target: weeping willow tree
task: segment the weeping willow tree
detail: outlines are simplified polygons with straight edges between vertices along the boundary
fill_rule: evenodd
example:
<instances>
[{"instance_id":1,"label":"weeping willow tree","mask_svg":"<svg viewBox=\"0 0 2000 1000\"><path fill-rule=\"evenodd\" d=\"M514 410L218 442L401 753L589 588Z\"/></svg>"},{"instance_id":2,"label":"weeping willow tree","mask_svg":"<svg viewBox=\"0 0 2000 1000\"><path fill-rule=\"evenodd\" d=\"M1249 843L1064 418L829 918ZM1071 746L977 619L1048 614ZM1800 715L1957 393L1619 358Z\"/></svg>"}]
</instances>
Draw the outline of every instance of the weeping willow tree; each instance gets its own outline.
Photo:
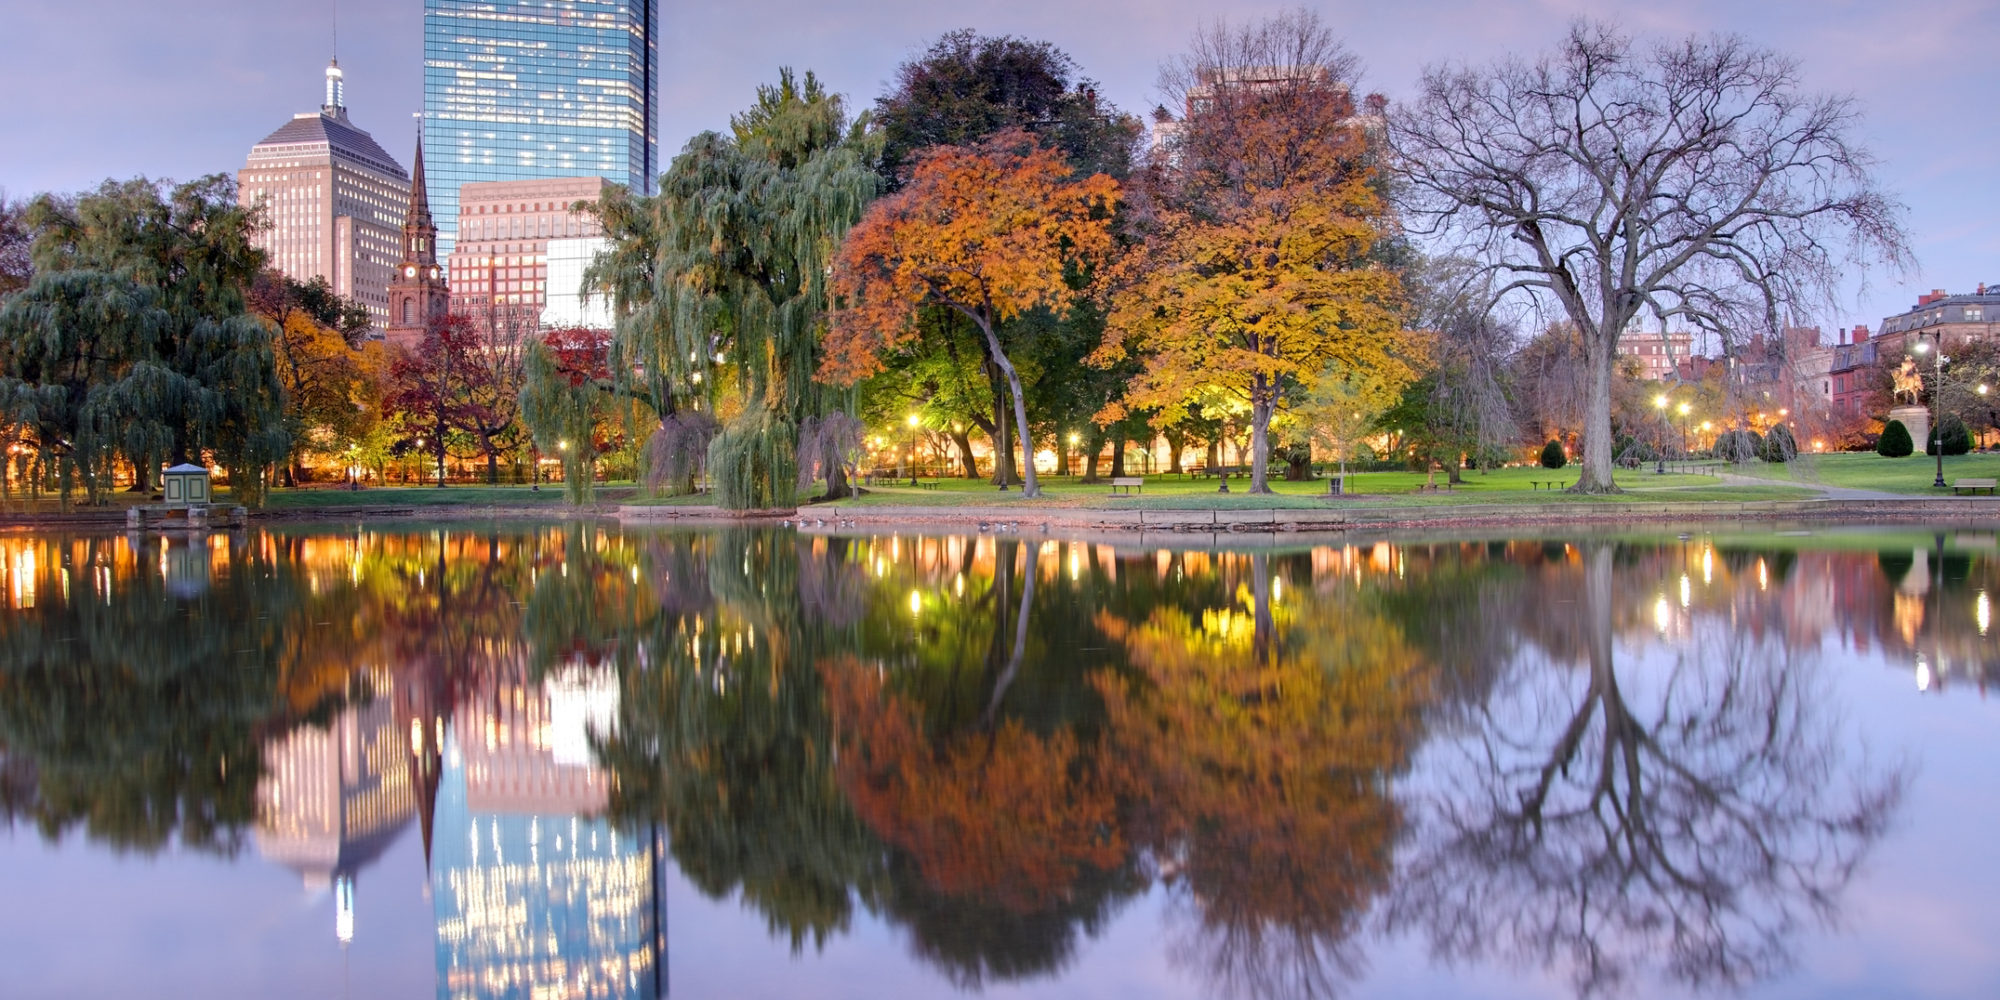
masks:
<instances>
[{"instance_id":1,"label":"weeping willow tree","mask_svg":"<svg viewBox=\"0 0 2000 1000\"><path fill-rule=\"evenodd\" d=\"M707 132L692 139L661 179L661 194L649 199L613 192L597 206L614 247L589 270L585 279L610 292L621 318L610 351L610 368L653 405L673 446L650 449L677 454L698 438L668 426L668 419L690 409L733 414L707 445L708 470L723 504L738 509L788 506L793 500L800 426L852 410L851 392L817 382L830 262L844 234L879 191L878 142L810 72L801 79L782 69L777 84L759 88L756 104L732 119L729 133ZM829 498L847 495L849 461L820 462ZM782 434L781 443L753 442L756 434Z\"/></svg>"},{"instance_id":2,"label":"weeping willow tree","mask_svg":"<svg viewBox=\"0 0 2000 1000\"><path fill-rule=\"evenodd\" d=\"M717 504L727 509L740 510L783 508L797 505L795 437L798 429L782 415L757 402L722 427L709 446L709 464Z\"/></svg>"},{"instance_id":3,"label":"weeping willow tree","mask_svg":"<svg viewBox=\"0 0 2000 1000\"><path fill-rule=\"evenodd\" d=\"M167 190L152 181L108 182L96 191L71 199L43 195L31 204L25 217L34 230L35 279L0 309L0 411L21 427L38 475L53 475L66 501L77 485L96 503L109 485L114 462L122 459L137 470L141 488L162 462L212 461L226 469L239 502L261 503L270 467L288 452L281 390L269 333L248 310L247 293L266 258L249 240L262 219L258 209L238 207L232 179L217 174Z\"/></svg>"},{"instance_id":4,"label":"weeping willow tree","mask_svg":"<svg viewBox=\"0 0 2000 1000\"><path fill-rule=\"evenodd\" d=\"M541 452L559 455L567 501L577 506L594 500L597 427L611 398L603 389L607 379L602 338L586 330L566 330L531 339L523 357L524 381L520 396L520 412Z\"/></svg>"}]
</instances>

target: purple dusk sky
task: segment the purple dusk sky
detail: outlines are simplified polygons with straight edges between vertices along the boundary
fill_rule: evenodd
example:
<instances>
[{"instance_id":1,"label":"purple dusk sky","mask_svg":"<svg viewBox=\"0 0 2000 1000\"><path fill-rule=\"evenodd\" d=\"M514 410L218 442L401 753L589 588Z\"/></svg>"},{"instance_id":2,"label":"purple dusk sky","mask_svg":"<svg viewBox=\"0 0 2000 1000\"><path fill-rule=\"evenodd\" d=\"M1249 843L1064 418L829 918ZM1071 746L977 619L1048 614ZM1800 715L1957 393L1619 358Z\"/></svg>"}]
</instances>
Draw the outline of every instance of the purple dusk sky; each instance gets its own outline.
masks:
<instances>
[{"instance_id":1,"label":"purple dusk sky","mask_svg":"<svg viewBox=\"0 0 2000 1000\"><path fill-rule=\"evenodd\" d=\"M1310 4L1337 27L1366 64L1362 87L1402 99L1425 64L1449 60L1483 62L1506 53L1532 54L1550 47L1572 15L1605 16L1640 34L1732 31L1797 57L1809 87L1854 94L1865 109L1864 136L1882 162L1882 181L1907 204L1919 266L1908 276L1879 275L1835 316L1812 317L1825 328L1878 322L1933 286L1966 292L1981 281L2000 283L1994 165L2000 162L2000 128L1995 125L2000 65L1986 49L2000 33L2000 5L1988 0L1813 0L1598 2L1583 0L1343 0ZM133 175L180 179L239 168L250 145L298 112L316 108L332 33L331 0L23 0L0 14L0 187L17 197L44 190L70 191ZM1253 18L1291 4L1208 0L985 0L943 5L932 0L664 2L662 153L669 156L701 129L720 128L781 65L813 70L858 107L872 102L899 65L944 31L961 27L1049 40L1069 52L1118 105L1137 112L1155 105L1157 66L1208 18ZM422 0L340 0L339 48L352 116L405 160L414 135L409 113L421 108Z\"/></svg>"}]
</instances>

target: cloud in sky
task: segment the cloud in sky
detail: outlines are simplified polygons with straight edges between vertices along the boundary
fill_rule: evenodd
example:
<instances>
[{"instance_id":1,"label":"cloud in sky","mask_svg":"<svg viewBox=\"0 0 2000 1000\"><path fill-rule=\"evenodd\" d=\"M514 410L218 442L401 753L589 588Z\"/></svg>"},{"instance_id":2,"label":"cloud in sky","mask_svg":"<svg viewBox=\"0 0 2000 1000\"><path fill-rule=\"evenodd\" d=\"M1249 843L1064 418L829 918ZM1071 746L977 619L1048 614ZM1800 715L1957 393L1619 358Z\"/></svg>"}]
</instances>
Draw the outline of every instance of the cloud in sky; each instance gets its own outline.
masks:
<instances>
[{"instance_id":1,"label":"cloud in sky","mask_svg":"<svg viewBox=\"0 0 2000 1000\"><path fill-rule=\"evenodd\" d=\"M2000 35L2000 5L1986 0L1919 0L1898 4L1837 0L1652 0L1404 0L1396 4L1327 0L1312 4L1364 59L1364 87L1400 98L1426 63L1532 56L1552 43L1572 16L1608 17L1641 34L1732 31L1795 56L1809 86L1855 94L1865 109L1864 135L1883 162L1883 180L1908 203L1921 270L1906 281L1878 281L1849 315L1826 322L1871 322L1909 305L1917 290L2000 281L1991 166L2000 160L2000 132L1986 122L2000 87L2000 64L1986 56L1983 41ZM249 146L295 113L316 107L332 38L331 0L69 0L11 5L0 44L0 182L11 194L83 188L111 176L187 177L239 168ZM721 127L781 65L813 70L857 105L870 103L902 63L946 30L964 27L1050 40L1074 56L1110 100L1137 113L1157 104L1156 69L1204 20L1256 18L1292 4L1209 0L983 0L947 5L928 0L745 0L722 4L664 1L662 152L669 155L698 130ZM354 118L404 160L415 135L409 114L421 107L422 0L340 0L339 50Z\"/></svg>"}]
</instances>

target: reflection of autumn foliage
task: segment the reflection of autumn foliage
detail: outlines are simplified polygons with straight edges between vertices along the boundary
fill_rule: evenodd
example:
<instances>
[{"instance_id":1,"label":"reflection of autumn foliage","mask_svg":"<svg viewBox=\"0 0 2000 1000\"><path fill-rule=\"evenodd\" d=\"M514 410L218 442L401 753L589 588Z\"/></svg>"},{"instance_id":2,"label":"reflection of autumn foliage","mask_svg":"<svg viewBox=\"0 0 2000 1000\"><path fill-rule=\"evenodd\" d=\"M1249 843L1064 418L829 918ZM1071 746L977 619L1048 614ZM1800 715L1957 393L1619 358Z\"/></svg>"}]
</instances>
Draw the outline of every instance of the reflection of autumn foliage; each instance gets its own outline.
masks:
<instances>
[{"instance_id":1,"label":"reflection of autumn foliage","mask_svg":"<svg viewBox=\"0 0 2000 1000\"><path fill-rule=\"evenodd\" d=\"M1112 753L1125 764L1132 788L1130 835L1155 854L1160 871L1194 902L1207 972L1230 987L1257 995L1320 994L1332 985L1328 965L1346 965L1342 948L1376 896L1388 888L1399 817L1385 779L1406 766L1430 689L1429 677L1393 627L1354 608L1315 607L1303 612L1275 655L1258 655L1254 614L1213 609L1196 618L1178 609L1158 609L1142 624L1100 614L1098 627L1126 648L1143 681L1099 678L1110 722Z\"/></svg>"},{"instance_id":2,"label":"reflection of autumn foliage","mask_svg":"<svg viewBox=\"0 0 2000 1000\"><path fill-rule=\"evenodd\" d=\"M820 665L836 724L837 777L857 814L886 841L911 855L929 886L944 894L975 896L1015 912L1033 911L1064 899L1082 876L1120 864L1126 847L1114 828L1111 787L1070 732L1039 736L1013 720L940 742L923 733L918 707L905 698L885 691L878 672L852 659L836 659Z\"/></svg>"}]
</instances>

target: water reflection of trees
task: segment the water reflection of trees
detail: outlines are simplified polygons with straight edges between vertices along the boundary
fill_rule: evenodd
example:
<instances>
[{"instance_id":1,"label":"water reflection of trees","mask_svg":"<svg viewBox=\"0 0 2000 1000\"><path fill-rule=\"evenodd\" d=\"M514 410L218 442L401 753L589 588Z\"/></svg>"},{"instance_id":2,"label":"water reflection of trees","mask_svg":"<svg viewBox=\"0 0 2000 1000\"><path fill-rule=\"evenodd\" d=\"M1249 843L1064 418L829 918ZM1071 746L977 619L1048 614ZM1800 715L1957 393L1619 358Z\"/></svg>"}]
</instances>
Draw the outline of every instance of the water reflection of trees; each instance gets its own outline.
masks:
<instances>
[{"instance_id":1,"label":"water reflection of trees","mask_svg":"<svg viewBox=\"0 0 2000 1000\"><path fill-rule=\"evenodd\" d=\"M1828 706L1813 655L1775 635L1757 636L1720 616L1693 618L1686 643L1649 648L1642 628L1619 628L1644 611L1640 600L1617 601L1617 579L1633 592L1652 583L1641 553L1633 566L1615 567L1618 551L1608 544L1585 547L1573 572L1549 574L1533 602L1577 601L1579 630L1536 636L1537 651L1496 664L1496 684L1434 752L1438 762L1415 798L1419 831L1402 864L1389 923L1423 931L1437 951L1456 960L1495 956L1561 968L1583 995L1616 989L1649 969L1699 989L1740 986L1786 966L1797 930L1836 913L1842 891L1896 808L1905 776L1862 759L1854 735ZM1622 645L1634 662L1620 669L1615 655Z\"/></svg>"},{"instance_id":2,"label":"water reflection of trees","mask_svg":"<svg viewBox=\"0 0 2000 1000\"><path fill-rule=\"evenodd\" d=\"M1872 552L1798 556L1704 544L1443 543L1260 554L1155 551L1020 537L832 537L769 531L630 531L578 522L554 528L216 535L198 560L120 538L23 540L4 554L12 613L0 620L0 805L56 834L79 827L108 842L147 850L174 840L228 850L255 816L261 748L295 727L323 725L338 708L393 691L396 726L431 781L451 706L512 696L496 675L534 680L582 662L617 670L616 724L593 738L616 822L660 826L681 872L704 893L749 904L795 949L843 933L862 909L901 929L913 953L961 988L1059 974L1132 898L1155 888L1166 901L1174 957L1220 992L1263 997L1330 996L1359 971L1366 935L1382 926L1421 932L1443 955L1560 967L1588 994L1659 973L1698 988L1744 982L1783 966L1799 928L1827 915L1897 804L1903 775L1859 758L1852 730L1828 707L1811 647L1823 629L1873 622L1884 643L1911 634L1974 655L1995 562L1958 556L1930 577L1932 611L1914 622Z\"/></svg>"},{"instance_id":3,"label":"water reflection of trees","mask_svg":"<svg viewBox=\"0 0 2000 1000\"><path fill-rule=\"evenodd\" d=\"M1139 623L1100 615L1100 627L1129 651L1138 679L1105 683L1113 754L1128 770L1127 828L1161 876L1184 930L1178 956L1225 992L1262 997L1328 996L1359 967L1354 939L1377 896L1388 889L1401 817L1388 789L1409 760L1431 690L1430 672L1394 626L1342 589L1320 592L1295 585L1289 602L1276 600L1283 581L1261 556L1244 559L1237 607L1159 607Z\"/></svg>"},{"instance_id":4,"label":"water reflection of trees","mask_svg":"<svg viewBox=\"0 0 2000 1000\"><path fill-rule=\"evenodd\" d=\"M74 538L17 538L7 546L11 611L0 617L0 746L17 777L9 794L8 811L28 817L51 839L77 827L118 849L155 850L170 843L228 852L240 846L242 828L254 818L259 765L258 729L274 710L274 674L257 666L280 641L299 588L255 547L218 537L193 546L155 538L134 546L118 535Z\"/></svg>"}]
</instances>

